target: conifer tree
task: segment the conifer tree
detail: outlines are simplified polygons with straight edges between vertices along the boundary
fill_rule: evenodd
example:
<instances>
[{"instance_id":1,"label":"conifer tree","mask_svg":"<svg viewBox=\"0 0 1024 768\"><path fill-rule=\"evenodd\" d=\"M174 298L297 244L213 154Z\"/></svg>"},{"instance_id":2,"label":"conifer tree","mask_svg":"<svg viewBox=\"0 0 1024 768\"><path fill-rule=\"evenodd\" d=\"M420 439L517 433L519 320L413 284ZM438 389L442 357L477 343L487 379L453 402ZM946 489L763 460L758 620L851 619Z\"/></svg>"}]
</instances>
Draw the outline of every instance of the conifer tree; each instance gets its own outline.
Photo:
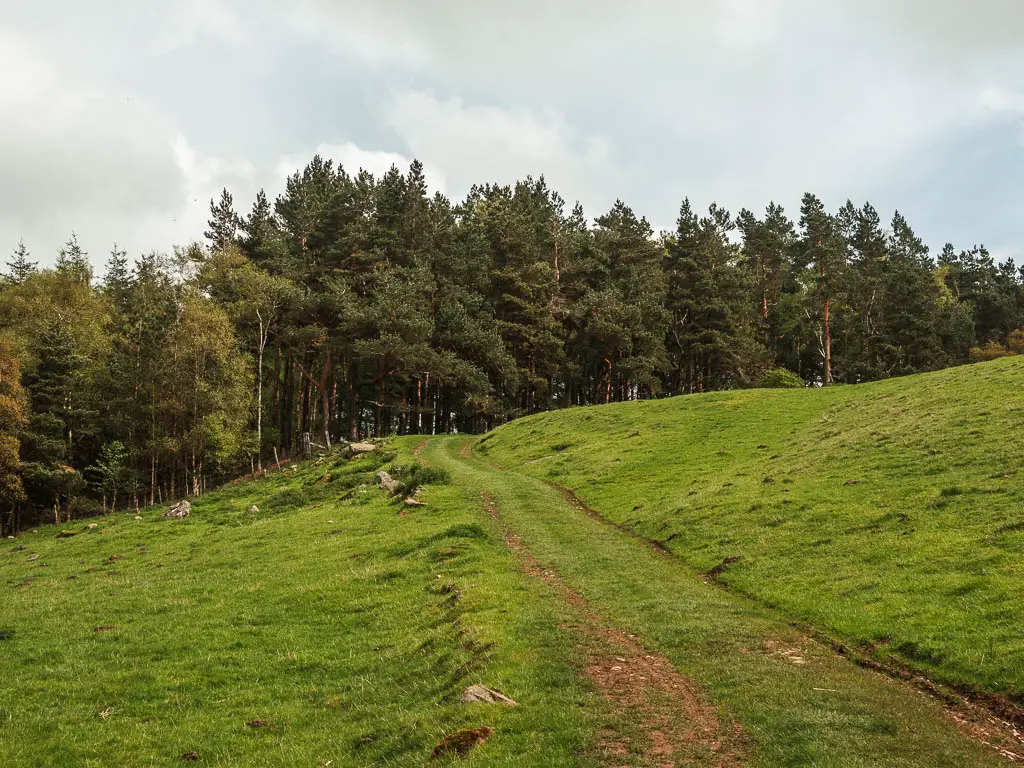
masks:
<instances>
[{"instance_id":1,"label":"conifer tree","mask_svg":"<svg viewBox=\"0 0 1024 768\"><path fill-rule=\"evenodd\" d=\"M204 234L213 249L222 249L235 242L238 230L241 222L234 208L233 197L224 187L219 201L210 200L210 217L207 230Z\"/></svg>"},{"instance_id":2,"label":"conifer tree","mask_svg":"<svg viewBox=\"0 0 1024 768\"><path fill-rule=\"evenodd\" d=\"M58 274L86 285L90 285L93 275L93 271L86 252L80 246L76 233L72 232L70 237L63 247L59 250L56 263L56 270Z\"/></svg>"},{"instance_id":3,"label":"conifer tree","mask_svg":"<svg viewBox=\"0 0 1024 768\"><path fill-rule=\"evenodd\" d=\"M805 269L814 299L807 312L816 316L818 346L822 364L822 383L827 386L833 382L832 335L834 320L833 311L836 300L841 294L846 263L846 246L840 234L836 219L827 212L821 200L811 193L806 193L803 198L801 208L801 237L798 249L799 265Z\"/></svg>"},{"instance_id":4,"label":"conifer tree","mask_svg":"<svg viewBox=\"0 0 1024 768\"><path fill-rule=\"evenodd\" d=\"M30 254L23 241L20 239L13 253L11 261L7 262L8 272L3 276L7 281L16 285L22 285L32 275L37 271L38 263L29 260Z\"/></svg>"},{"instance_id":5,"label":"conifer tree","mask_svg":"<svg viewBox=\"0 0 1024 768\"><path fill-rule=\"evenodd\" d=\"M31 351L36 365L24 374L24 387L29 399L30 414L22 439L26 487L30 498L45 509L52 509L56 523L71 516L75 499L85 486L79 471L69 463L76 436L75 428L83 420L79 402L82 359L77 355L72 337L60 322L53 322L33 341Z\"/></svg>"}]
</instances>

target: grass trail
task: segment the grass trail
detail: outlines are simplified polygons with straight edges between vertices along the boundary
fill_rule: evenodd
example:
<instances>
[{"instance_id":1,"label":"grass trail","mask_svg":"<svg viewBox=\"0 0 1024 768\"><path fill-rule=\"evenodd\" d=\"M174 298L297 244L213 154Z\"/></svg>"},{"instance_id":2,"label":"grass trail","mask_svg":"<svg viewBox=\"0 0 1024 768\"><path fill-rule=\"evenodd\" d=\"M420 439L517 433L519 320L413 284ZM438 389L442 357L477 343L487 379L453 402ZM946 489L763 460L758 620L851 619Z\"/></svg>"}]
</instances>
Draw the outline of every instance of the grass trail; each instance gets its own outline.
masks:
<instances>
[{"instance_id":1,"label":"grass trail","mask_svg":"<svg viewBox=\"0 0 1024 768\"><path fill-rule=\"evenodd\" d=\"M750 741L750 764L762 766L977 766L1006 764L996 750L965 737L939 702L907 686L850 663L796 631L789 623L754 603L707 584L690 569L620 531L582 513L542 480L514 471L500 471L466 454L464 439L434 440L423 452L424 459L449 470L468 501L486 494L500 507L502 519L527 552L600 615L656 653L664 654L726 719L733 719Z\"/></svg>"},{"instance_id":2,"label":"grass trail","mask_svg":"<svg viewBox=\"0 0 1024 768\"><path fill-rule=\"evenodd\" d=\"M576 409L527 417L485 436L477 449L491 461L566 486L605 517L662 544L704 572L728 562L719 578L725 583L818 628L882 662L905 664L935 680L1024 703L1024 604L1020 589L1024 572L1024 358L1018 357L881 382L814 390L748 390Z\"/></svg>"}]
</instances>

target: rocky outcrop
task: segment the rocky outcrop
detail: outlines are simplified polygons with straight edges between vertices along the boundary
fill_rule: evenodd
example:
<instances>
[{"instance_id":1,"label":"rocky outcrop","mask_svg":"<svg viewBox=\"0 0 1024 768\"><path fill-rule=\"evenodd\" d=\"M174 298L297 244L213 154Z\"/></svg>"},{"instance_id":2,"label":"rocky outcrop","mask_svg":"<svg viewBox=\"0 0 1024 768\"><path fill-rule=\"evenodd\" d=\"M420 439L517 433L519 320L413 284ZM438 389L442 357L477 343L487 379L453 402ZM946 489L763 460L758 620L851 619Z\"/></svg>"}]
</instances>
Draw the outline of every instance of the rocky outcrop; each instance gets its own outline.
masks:
<instances>
[{"instance_id":1,"label":"rocky outcrop","mask_svg":"<svg viewBox=\"0 0 1024 768\"><path fill-rule=\"evenodd\" d=\"M181 519L189 517L191 512L191 505L189 501L184 498L173 505L161 516L166 519Z\"/></svg>"}]
</instances>

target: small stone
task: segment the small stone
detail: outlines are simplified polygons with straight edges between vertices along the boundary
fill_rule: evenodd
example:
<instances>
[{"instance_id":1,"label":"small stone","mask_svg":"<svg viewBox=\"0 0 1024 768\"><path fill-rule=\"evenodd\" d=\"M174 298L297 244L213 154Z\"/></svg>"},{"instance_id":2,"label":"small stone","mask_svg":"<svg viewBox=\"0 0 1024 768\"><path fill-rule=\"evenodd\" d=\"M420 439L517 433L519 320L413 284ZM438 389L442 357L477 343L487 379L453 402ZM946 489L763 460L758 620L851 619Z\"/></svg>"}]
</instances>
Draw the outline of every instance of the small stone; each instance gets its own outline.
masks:
<instances>
[{"instance_id":1,"label":"small stone","mask_svg":"<svg viewBox=\"0 0 1024 768\"><path fill-rule=\"evenodd\" d=\"M407 506L415 506L413 507L425 506L424 502L419 500L414 497L407 497L403 503Z\"/></svg>"},{"instance_id":2,"label":"small stone","mask_svg":"<svg viewBox=\"0 0 1024 768\"><path fill-rule=\"evenodd\" d=\"M190 501L183 499L171 506L162 516L164 519L181 519L190 517L191 507Z\"/></svg>"},{"instance_id":3,"label":"small stone","mask_svg":"<svg viewBox=\"0 0 1024 768\"><path fill-rule=\"evenodd\" d=\"M249 507L248 512L250 514L259 514L259 510L258 505L254 504Z\"/></svg>"},{"instance_id":4,"label":"small stone","mask_svg":"<svg viewBox=\"0 0 1024 768\"><path fill-rule=\"evenodd\" d=\"M352 443L347 446L347 450L354 454L367 453L377 451L377 446L371 443Z\"/></svg>"},{"instance_id":5,"label":"small stone","mask_svg":"<svg viewBox=\"0 0 1024 768\"><path fill-rule=\"evenodd\" d=\"M85 527L90 530L94 530L98 528L98 525L94 523L86 525L88 526ZM137 517L136 519L141 519L141 517Z\"/></svg>"},{"instance_id":6,"label":"small stone","mask_svg":"<svg viewBox=\"0 0 1024 768\"><path fill-rule=\"evenodd\" d=\"M497 703L506 706L517 706L517 702L498 690L488 688L480 684L475 684L464 690L460 697L460 703Z\"/></svg>"},{"instance_id":7,"label":"small stone","mask_svg":"<svg viewBox=\"0 0 1024 768\"><path fill-rule=\"evenodd\" d=\"M376 473L376 478L381 488L390 493L397 491L399 487L399 483L390 476L390 474L383 470Z\"/></svg>"}]
</instances>

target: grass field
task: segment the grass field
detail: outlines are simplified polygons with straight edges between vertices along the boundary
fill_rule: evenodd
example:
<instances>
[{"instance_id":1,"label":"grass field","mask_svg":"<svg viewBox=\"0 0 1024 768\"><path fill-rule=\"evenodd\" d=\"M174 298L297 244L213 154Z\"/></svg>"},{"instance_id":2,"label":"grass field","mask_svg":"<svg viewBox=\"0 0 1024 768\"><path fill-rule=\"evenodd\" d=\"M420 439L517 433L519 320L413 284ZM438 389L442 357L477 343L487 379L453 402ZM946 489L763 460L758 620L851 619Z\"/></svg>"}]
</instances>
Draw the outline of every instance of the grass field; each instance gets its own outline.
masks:
<instances>
[{"instance_id":1,"label":"grass field","mask_svg":"<svg viewBox=\"0 0 1024 768\"><path fill-rule=\"evenodd\" d=\"M378 490L338 503L351 479L364 479L374 460L365 458L342 466L318 465L225 489L199 500L187 521L160 520L162 509L102 518L96 528L62 540L51 526L4 544L0 557L0 766L180 766L183 754L198 753L202 765L251 766L402 765L425 763L442 736L485 718L503 736L480 748L475 765L516 765L520 754L541 751L549 765L583 765L599 706L583 707L588 694L573 665L577 649L559 629L553 605L537 599L542 589L515 568L510 553L482 527L476 511L460 502L455 488L437 487L425 493L429 505L406 517ZM489 710L457 704L460 691L477 681L544 705ZM254 502L260 514L246 512Z\"/></svg>"},{"instance_id":2,"label":"grass field","mask_svg":"<svg viewBox=\"0 0 1024 768\"><path fill-rule=\"evenodd\" d=\"M1016 437L1023 423L1024 362L1006 360L896 381L821 391L748 391L568 411L523 419L483 438L404 438L351 462L335 454L258 481L242 481L198 499L189 520L162 520L162 508L112 515L60 530L49 525L0 544L0 765L7 766L498 766L712 766L945 767L1001 765L1024 744L980 709L955 706L849 661L812 636L817 629L887 661L895 657L934 677L1017 698L1022 690L1019 580L1024 524ZM369 483L382 465L411 485L426 482L423 507L406 509ZM487 727L491 737L461 757L431 757L436 745L461 730ZM516 707L459 703L460 692L475 682L499 689L520 702ZM573 489L591 510L562 493L560 485ZM714 569L728 591L700 575ZM650 546L657 539L678 558Z\"/></svg>"},{"instance_id":3,"label":"grass field","mask_svg":"<svg viewBox=\"0 0 1024 768\"><path fill-rule=\"evenodd\" d=\"M1024 358L1009 359L873 384L817 390L751 390L549 413L512 423L485 438L480 449L491 461L566 485L607 518L661 543L703 572L736 557L719 575L722 582L874 653L880 659L896 658L939 679L1024 700L1024 474Z\"/></svg>"}]
</instances>

